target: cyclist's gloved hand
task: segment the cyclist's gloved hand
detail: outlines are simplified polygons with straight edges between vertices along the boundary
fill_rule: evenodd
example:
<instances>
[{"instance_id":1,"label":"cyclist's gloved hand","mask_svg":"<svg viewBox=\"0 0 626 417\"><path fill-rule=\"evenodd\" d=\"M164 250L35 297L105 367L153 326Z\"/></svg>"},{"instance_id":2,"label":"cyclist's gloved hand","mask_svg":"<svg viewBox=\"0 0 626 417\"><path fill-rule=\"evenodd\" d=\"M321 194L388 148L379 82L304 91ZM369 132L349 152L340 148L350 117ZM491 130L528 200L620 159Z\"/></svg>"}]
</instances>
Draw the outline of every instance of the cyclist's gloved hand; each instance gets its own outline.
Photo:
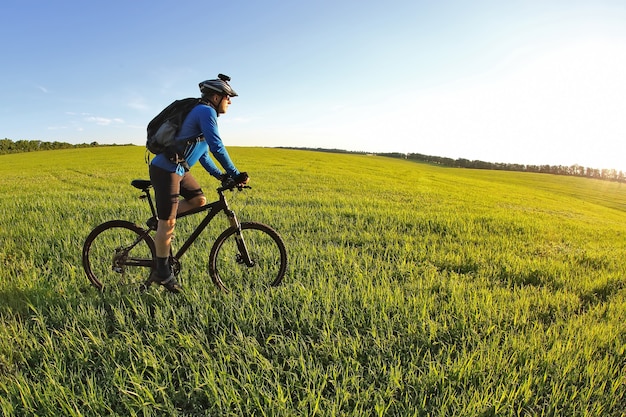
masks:
<instances>
[{"instance_id":1,"label":"cyclist's gloved hand","mask_svg":"<svg viewBox=\"0 0 626 417\"><path fill-rule=\"evenodd\" d=\"M235 183L232 177L226 173L223 173L220 177L220 179L222 187L227 188L231 188L235 186Z\"/></svg>"},{"instance_id":2,"label":"cyclist's gloved hand","mask_svg":"<svg viewBox=\"0 0 626 417\"><path fill-rule=\"evenodd\" d=\"M241 185L245 184L249 181L249 177L247 173L248 172L241 172L234 178L233 178L235 182L237 185Z\"/></svg>"}]
</instances>

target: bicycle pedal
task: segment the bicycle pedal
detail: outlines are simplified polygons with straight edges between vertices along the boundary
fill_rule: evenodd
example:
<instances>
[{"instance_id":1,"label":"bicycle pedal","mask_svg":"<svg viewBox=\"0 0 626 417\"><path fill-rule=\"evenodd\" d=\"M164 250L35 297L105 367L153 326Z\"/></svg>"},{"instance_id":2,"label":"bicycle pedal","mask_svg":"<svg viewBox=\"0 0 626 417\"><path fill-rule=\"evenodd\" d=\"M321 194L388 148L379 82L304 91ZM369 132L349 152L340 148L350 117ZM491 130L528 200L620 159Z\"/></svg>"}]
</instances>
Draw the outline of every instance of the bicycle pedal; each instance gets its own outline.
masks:
<instances>
[{"instance_id":1,"label":"bicycle pedal","mask_svg":"<svg viewBox=\"0 0 626 417\"><path fill-rule=\"evenodd\" d=\"M158 222L157 218L153 217L152 217L146 221L146 225L152 230L157 230L158 226Z\"/></svg>"}]
</instances>

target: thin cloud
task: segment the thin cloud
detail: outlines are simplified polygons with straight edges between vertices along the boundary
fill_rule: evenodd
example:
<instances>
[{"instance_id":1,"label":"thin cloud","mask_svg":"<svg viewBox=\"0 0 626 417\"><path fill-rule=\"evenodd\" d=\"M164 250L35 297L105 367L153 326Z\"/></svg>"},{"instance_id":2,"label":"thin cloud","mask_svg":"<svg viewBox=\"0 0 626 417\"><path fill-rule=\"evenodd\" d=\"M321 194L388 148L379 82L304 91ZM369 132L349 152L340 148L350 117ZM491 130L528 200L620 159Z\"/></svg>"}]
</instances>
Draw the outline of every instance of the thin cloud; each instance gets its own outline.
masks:
<instances>
[{"instance_id":1,"label":"thin cloud","mask_svg":"<svg viewBox=\"0 0 626 417\"><path fill-rule=\"evenodd\" d=\"M84 118L84 120L90 123L94 123L101 126L108 126L114 124L124 124L124 120L120 118L108 118L96 116L89 116Z\"/></svg>"},{"instance_id":2,"label":"thin cloud","mask_svg":"<svg viewBox=\"0 0 626 417\"><path fill-rule=\"evenodd\" d=\"M149 107L146 103L144 98L134 98L129 100L126 104L129 108L137 110L147 110Z\"/></svg>"}]
</instances>

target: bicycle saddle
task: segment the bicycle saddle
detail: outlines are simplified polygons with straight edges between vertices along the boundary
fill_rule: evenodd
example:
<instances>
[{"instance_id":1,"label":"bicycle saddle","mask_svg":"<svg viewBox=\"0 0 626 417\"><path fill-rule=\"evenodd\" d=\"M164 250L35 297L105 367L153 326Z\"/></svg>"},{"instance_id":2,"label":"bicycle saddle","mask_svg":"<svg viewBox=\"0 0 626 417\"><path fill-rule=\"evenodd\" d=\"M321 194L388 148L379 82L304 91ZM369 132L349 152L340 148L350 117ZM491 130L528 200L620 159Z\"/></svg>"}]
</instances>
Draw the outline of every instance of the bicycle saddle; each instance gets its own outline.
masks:
<instances>
[{"instance_id":1,"label":"bicycle saddle","mask_svg":"<svg viewBox=\"0 0 626 417\"><path fill-rule=\"evenodd\" d=\"M132 186L138 189L144 190L150 188L151 186L151 181L149 180L144 180L136 179L131 182L131 184Z\"/></svg>"}]
</instances>

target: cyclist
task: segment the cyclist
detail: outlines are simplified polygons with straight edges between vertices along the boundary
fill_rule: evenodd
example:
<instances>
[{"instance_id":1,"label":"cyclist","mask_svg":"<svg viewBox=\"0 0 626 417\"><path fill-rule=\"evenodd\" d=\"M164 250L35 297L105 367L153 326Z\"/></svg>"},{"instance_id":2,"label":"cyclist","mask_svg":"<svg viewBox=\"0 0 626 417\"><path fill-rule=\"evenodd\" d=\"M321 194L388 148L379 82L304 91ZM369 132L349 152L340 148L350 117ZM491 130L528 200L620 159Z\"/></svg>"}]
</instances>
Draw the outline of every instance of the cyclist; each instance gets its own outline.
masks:
<instances>
[{"instance_id":1,"label":"cyclist","mask_svg":"<svg viewBox=\"0 0 626 417\"><path fill-rule=\"evenodd\" d=\"M157 261L157 267L149 279L164 286L168 290L176 293L182 290L172 271L169 262L171 240L175 227L176 215L206 204L206 198L200 186L188 169L198 161L211 176L223 181L229 177L235 180L236 184L245 184L250 180L246 172L240 172L233 163L218 133L217 117L227 111L231 103L231 97L236 97L237 93L229 85L230 78L220 74L217 79L207 80L198 84L202 95L202 102L192 109L185 119L176 138L178 145L177 153L183 157L186 163L177 163L164 153L155 156L150 163L149 172L155 194L158 222L155 238ZM210 157L209 152L213 155L225 171L224 175ZM198 140L189 142L192 138L199 138Z\"/></svg>"}]
</instances>

